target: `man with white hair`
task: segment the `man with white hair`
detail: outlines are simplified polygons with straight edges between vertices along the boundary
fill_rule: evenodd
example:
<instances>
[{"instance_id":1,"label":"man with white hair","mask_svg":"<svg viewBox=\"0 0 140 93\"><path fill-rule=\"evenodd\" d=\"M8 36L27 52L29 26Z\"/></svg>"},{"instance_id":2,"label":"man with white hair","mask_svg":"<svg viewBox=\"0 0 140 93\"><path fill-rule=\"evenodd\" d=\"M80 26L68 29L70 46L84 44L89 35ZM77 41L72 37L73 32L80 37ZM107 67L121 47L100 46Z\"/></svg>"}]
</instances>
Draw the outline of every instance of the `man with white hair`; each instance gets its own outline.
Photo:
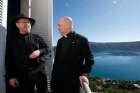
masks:
<instances>
[{"instance_id":1,"label":"man with white hair","mask_svg":"<svg viewBox=\"0 0 140 93\"><path fill-rule=\"evenodd\" d=\"M80 93L80 81L84 82L88 82L87 81L83 75L90 72L93 64L94 64L94 60L93 57L87 38L83 37L85 36L80 35L73 31L73 23L72 18L68 16L61 17L58 23L58 29L62 37L58 40L57 46L56 49L56 53L53 66L52 76L51 83L52 93Z\"/></svg>"}]
</instances>

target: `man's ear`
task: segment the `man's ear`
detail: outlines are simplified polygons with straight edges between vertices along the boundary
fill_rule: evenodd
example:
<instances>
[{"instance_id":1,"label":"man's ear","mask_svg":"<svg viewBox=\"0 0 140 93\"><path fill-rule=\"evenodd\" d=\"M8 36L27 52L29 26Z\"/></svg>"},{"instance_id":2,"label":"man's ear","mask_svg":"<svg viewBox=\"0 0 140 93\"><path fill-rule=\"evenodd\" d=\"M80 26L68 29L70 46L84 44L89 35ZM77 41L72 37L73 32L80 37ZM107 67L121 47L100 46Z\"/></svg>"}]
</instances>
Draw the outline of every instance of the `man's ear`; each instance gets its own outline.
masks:
<instances>
[{"instance_id":1,"label":"man's ear","mask_svg":"<svg viewBox=\"0 0 140 93\"><path fill-rule=\"evenodd\" d=\"M19 23L16 23L16 27L19 27Z\"/></svg>"}]
</instances>

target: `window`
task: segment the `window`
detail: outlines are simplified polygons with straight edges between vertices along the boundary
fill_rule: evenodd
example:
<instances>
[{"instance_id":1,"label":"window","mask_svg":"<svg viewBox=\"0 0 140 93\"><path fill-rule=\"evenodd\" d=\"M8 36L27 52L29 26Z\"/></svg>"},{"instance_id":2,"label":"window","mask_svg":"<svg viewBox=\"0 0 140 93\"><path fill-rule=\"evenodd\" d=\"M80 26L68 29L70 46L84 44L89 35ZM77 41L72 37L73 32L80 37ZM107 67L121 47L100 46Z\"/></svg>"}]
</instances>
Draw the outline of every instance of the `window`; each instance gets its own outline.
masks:
<instances>
[{"instance_id":1,"label":"window","mask_svg":"<svg viewBox=\"0 0 140 93\"><path fill-rule=\"evenodd\" d=\"M0 24L2 24L5 28L7 25L7 0L0 0Z\"/></svg>"},{"instance_id":2,"label":"window","mask_svg":"<svg viewBox=\"0 0 140 93\"><path fill-rule=\"evenodd\" d=\"M0 0L0 24L2 24L2 8L3 2L4 1Z\"/></svg>"},{"instance_id":3,"label":"window","mask_svg":"<svg viewBox=\"0 0 140 93\"><path fill-rule=\"evenodd\" d=\"M31 17L31 0L29 0L29 17Z\"/></svg>"}]
</instances>

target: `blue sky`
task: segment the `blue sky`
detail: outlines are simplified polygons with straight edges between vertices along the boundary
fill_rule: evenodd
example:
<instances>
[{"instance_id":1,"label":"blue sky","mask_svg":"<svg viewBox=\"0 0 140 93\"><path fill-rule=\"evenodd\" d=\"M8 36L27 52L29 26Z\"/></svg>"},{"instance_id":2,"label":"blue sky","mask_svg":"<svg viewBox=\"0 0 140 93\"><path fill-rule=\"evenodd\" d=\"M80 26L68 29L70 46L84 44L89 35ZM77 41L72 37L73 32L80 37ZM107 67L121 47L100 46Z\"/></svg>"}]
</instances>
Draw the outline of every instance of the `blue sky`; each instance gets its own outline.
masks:
<instances>
[{"instance_id":1,"label":"blue sky","mask_svg":"<svg viewBox=\"0 0 140 93\"><path fill-rule=\"evenodd\" d=\"M121 42L136 41L140 41L140 0L53 0L53 46L54 44L55 46L57 41L60 37L59 33L57 29L57 25L58 21L61 16L70 16L73 18L74 24L74 30L79 33L87 37L89 41L96 42Z\"/></svg>"}]
</instances>

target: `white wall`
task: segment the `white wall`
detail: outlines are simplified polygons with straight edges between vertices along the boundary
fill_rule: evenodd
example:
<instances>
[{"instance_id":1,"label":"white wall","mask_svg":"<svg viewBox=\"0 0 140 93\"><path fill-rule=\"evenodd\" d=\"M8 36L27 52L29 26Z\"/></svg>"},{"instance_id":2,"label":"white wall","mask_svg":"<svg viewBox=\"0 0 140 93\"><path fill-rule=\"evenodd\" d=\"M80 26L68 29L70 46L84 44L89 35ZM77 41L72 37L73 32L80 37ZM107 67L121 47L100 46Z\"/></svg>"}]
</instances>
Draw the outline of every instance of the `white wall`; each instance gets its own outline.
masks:
<instances>
[{"instance_id":1,"label":"white wall","mask_svg":"<svg viewBox=\"0 0 140 93\"><path fill-rule=\"evenodd\" d=\"M6 36L7 32L5 28L7 27L7 0L2 0L2 9L0 9L1 13L2 11L2 17L1 15L2 19L2 24L0 24L0 93L5 93L6 92L5 85L5 54L6 40Z\"/></svg>"},{"instance_id":2,"label":"white wall","mask_svg":"<svg viewBox=\"0 0 140 93\"><path fill-rule=\"evenodd\" d=\"M29 16L29 0L21 0L21 8L20 6L21 10L20 12L26 14L24 15Z\"/></svg>"},{"instance_id":3,"label":"white wall","mask_svg":"<svg viewBox=\"0 0 140 93\"><path fill-rule=\"evenodd\" d=\"M7 32L5 28L1 25L0 26L0 93L5 93L5 54L6 40L6 32Z\"/></svg>"},{"instance_id":4,"label":"white wall","mask_svg":"<svg viewBox=\"0 0 140 93\"><path fill-rule=\"evenodd\" d=\"M36 23L34 27L33 28L33 33L36 33L43 37L46 42L48 45L50 49L51 52L52 49L51 50L52 46L52 0L32 0L31 5L31 17L35 19L36 19ZM50 53L48 57L49 59L48 60L47 65L49 66L47 66L49 71L48 72L49 76L50 75L50 71L52 66L52 57L49 57L49 56L53 55Z\"/></svg>"}]
</instances>

